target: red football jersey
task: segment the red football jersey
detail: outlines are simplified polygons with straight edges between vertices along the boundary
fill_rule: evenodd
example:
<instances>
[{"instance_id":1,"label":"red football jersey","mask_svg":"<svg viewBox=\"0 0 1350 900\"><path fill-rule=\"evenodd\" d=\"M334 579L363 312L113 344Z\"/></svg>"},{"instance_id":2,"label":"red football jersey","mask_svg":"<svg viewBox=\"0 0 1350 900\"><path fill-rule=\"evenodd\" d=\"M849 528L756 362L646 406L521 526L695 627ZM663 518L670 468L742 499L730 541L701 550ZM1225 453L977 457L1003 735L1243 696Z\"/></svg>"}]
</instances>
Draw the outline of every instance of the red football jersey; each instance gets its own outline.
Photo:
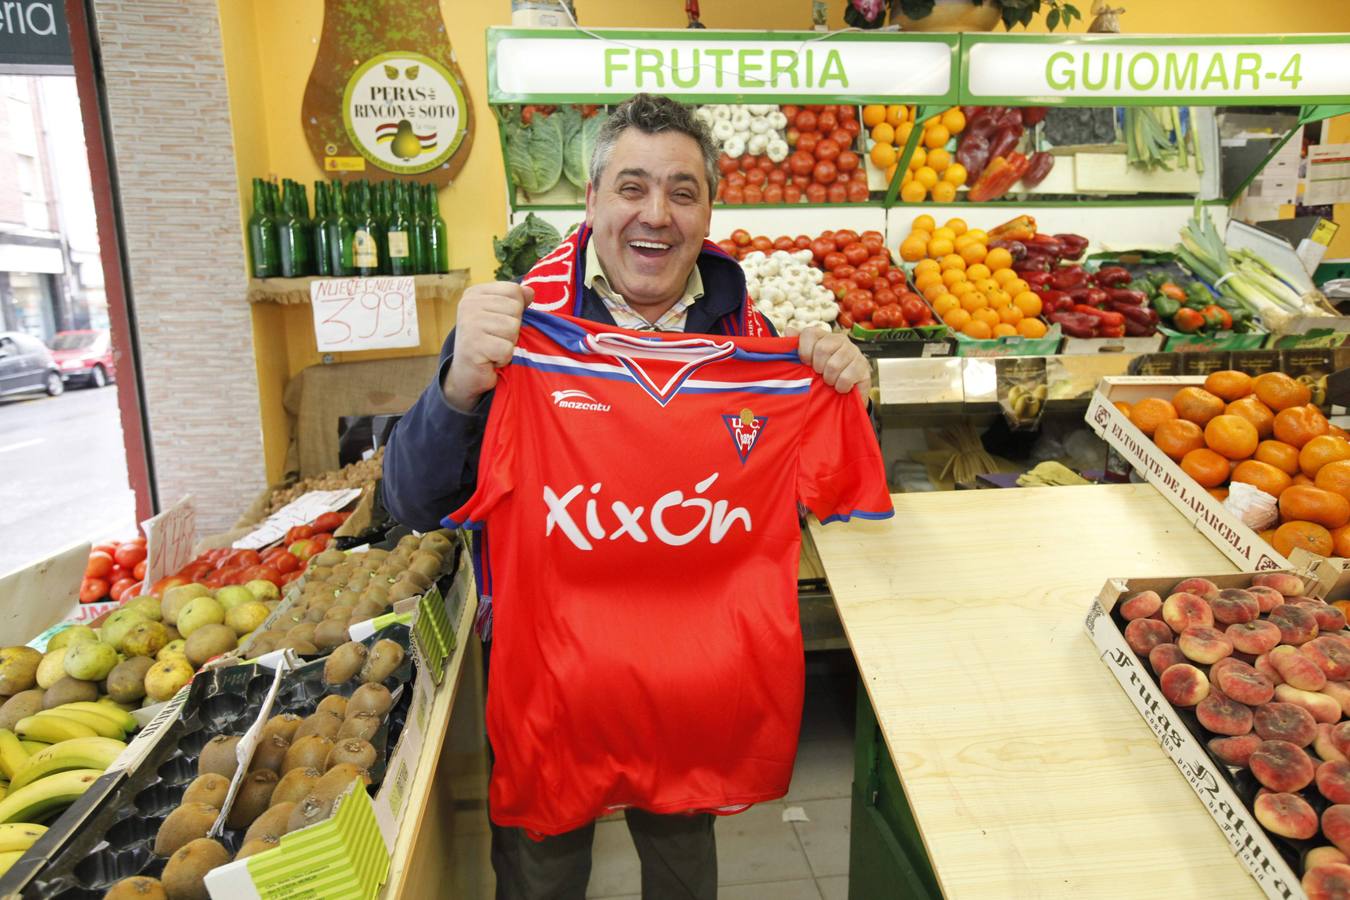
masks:
<instances>
[{"instance_id":1,"label":"red football jersey","mask_svg":"<svg viewBox=\"0 0 1350 900\"><path fill-rule=\"evenodd\" d=\"M805 684L796 586L800 538L798 500L823 521L892 516L876 435L856 394L839 394L799 361L796 339L637 333L528 309L511 365L501 370L482 445L476 493L445 522L447 526L486 527L481 590L492 598L493 638L486 721L495 757L490 789L490 814L496 823L553 835L579 827L616 808L634 806L657 813L700 811L729 812L786 794L795 755Z\"/></svg>"}]
</instances>

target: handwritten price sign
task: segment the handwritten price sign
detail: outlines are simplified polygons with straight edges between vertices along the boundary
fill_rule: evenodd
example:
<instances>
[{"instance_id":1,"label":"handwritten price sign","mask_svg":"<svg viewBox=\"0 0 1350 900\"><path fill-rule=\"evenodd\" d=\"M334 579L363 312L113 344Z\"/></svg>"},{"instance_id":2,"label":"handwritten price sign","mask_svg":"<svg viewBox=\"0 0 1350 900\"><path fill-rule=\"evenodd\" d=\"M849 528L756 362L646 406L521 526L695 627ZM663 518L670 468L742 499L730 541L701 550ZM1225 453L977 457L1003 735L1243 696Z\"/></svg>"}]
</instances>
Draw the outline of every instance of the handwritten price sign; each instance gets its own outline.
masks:
<instances>
[{"instance_id":1,"label":"handwritten price sign","mask_svg":"<svg viewBox=\"0 0 1350 900\"><path fill-rule=\"evenodd\" d=\"M420 345L414 280L411 276L370 278L324 279L311 282L310 289L317 349L322 352L409 347Z\"/></svg>"},{"instance_id":2,"label":"handwritten price sign","mask_svg":"<svg viewBox=\"0 0 1350 900\"><path fill-rule=\"evenodd\" d=\"M141 524L147 540L146 569L142 592L146 593L158 580L178 571L192 559L192 549L195 539L195 510L191 495L185 495L178 503Z\"/></svg>"}]
</instances>

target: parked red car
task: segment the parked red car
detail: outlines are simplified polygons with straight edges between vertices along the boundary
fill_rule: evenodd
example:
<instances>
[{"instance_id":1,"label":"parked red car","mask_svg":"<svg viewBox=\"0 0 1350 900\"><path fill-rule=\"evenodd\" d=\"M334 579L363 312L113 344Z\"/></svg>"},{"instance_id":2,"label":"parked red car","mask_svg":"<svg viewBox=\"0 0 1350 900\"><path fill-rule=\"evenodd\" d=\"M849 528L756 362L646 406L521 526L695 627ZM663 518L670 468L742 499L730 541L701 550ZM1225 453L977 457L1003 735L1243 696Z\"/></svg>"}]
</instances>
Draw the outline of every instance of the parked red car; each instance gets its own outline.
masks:
<instances>
[{"instance_id":1,"label":"parked red car","mask_svg":"<svg viewBox=\"0 0 1350 900\"><path fill-rule=\"evenodd\" d=\"M61 371L63 380L69 383L81 383L97 389L114 380L116 374L109 332L105 329L64 331L56 334L51 343L51 353Z\"/></svg>"}]
</instances>

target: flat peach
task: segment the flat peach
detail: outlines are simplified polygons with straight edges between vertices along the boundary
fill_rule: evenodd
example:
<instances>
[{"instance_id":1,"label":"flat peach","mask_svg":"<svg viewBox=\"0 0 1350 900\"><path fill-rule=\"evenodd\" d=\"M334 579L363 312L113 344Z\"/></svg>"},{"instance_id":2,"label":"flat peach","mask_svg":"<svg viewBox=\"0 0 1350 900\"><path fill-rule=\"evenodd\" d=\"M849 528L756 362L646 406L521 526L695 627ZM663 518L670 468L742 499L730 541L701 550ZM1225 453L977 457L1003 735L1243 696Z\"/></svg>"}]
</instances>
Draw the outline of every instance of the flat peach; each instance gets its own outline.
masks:
<instances>
[{"instance_id":1,"label":"flat peach","mask_svg":"<svg viewBox=\"0 0 1350 900\"><path fill-rule=\"evenodd\" d=\"M1156 646L1149 652L1148 657L1149 663L1155 674L1159 676L1169 667L1176 664L1189 662L1174 643L1164 643Z\"/></svg>"},{"instance_id":2,"label":"flat peach","mask_svg":"<svg viewBox=\"0 0 1350 900\"><path fill-rule=\"evenodd\" d=\"M1267 654L1262 654L1257 657L1252 664L1256 671L1275 684L1283 683L1283 679L1270 661Z\"/></svg>"},{"instance_id":3,"label":"flat peach","mask_svg":"<svg viewBox=\"0 0 1350 900\"><path fill-rule=\"evenodd\" d=\"M1297 689L1288 684L1281 684L1274 688L1274 697L1277 702L1294 704L1303 708L1311 714L1316 722L1334 724L1340 720L1342 711L1338 702L1325 694Z\"/></svg>"},{"instance_id":4,"label":"flat peach","mask_svg":"<svg viewBox=\"0 0 1350 900\"><path fill-rule=\"evenodd\" d=\"M1332 726L1331 733L1331 740L1336 749L1349 758L1350 758L1350 722L1342 722Z\"/></svg>"},{"instance_id":5,"label":"flat peach","mask_svg":"<svg viewBox=\"0 0 1350 900\"><path fill-rule=\"evenodd\" d=\"M1324 674L1328 681L1342 681L1350 677L1350 648L1341 641L1323 634L1300 646L1299 651L1314 663Z\"/></svg>"},{"instance_id":6,"label":"flat peach","mask_svg":"<svg viewBox=\"0 0 1350 900\"><path fill-rule=\"evenodd\" d=\"M1260 573L1253 576L1252 581L1253 585L1273 588L1285 596L1298 596L1304 594L1304 581L1297 576L1286 573Z\"/></svg>"},{"instance_id":7,"label":"flat peach","mask_svg":"<svg viewBox=\"0 0 1350 900\"><path fill-rule=\"evenodd\" d=\"M1256 620L1260 613L1260 606L1256 597L1245 590L1237 589L1224 589L1208 599L1216 622L1224 625L1244 623Z\"/></svg>"},{"instance_id":8,"label":"flat peach","mask_svg":"<svg viewBox=\"0 0 1350 900\"><path fill-rule=\"evenodd\" d=\"M1291 792L1301 790L1313 781L1315 773L1311 760L1302 748L1290 742L1278 740L1266 740L1254 751L1249 759L1249 765L1253 774L1262 785L1275 792Z\"/></svg>"},{"instance_id":9,"label":"flat peach","mask_svg":"<svg viewBox=\"0 0 1350 900\"><path fill-rule=\"evenodd\" d=\"M1308 711L1298 705L1280 702L1270 702L1254 710L1254 728L1263 739L1291 743L1301 748L1310 745L1316 735L1316 721Z\"/></svg>"},{"instance_id":10,"label":"flat peach","mask_svg":"<svg viewBox=\"0 0 1350 900\"><path fill-rule=\"evenodd\" d=\"M1321 759L1325 761L1343 761L1348 758L1335 746L1331 736L1334 725L1320 722L1317 726L1317 731L1312 745L1314 753Z\"/></svg>"},{"instance_id":11,"label":"flat peach","mask_svg":"<svg viewBox=\"0 0 1350 900\"><path fill-rule=\"evenodd\" d=\"M1146 618L1159 611L1162 605L1162 598L1154 591L1144 591L1135 594L1120 603L1119 607L1121 616L1128 622L1139 618Z\"/></svg>"},{"instance_id":12,"label":"flat peach","mask_svg":"<svg viewBox=\"0 0 1350 900\"><path fill-rule=\"evenodd\" d=\"M1324 863L1307 868L1300 883L1307 900L1347 900L1350 896L1350 866L1342 863Z\"/></svg>"},{"instance_id":13,"label":"flat peach","mask_svg":"<svg viewBox=\"0 0 1350 900\"><path fill-rule=\"evenodd\" d=\"M1193 577L1184 580L1173 587L1170 593L1190 593L1202 596L1219 590L1215 583L1205 578Z\"/></svg>"},{"instance_id":14,"label":"flat peach","mask_svg":"<svg viewBox=\"0 0 1350 900\"><path fill-rule=\"evenodd\" d=\"M1325 761L1317 768L1315 779L1319 792L1328 800L1333 803L1350 803L1350 762L1342 761Z\"/></svg>"},{"instance_id":15,"label":"flat peach","mask_svg":"<svg viewBox=\"0 0 1350 900\"><path fill-rule=\"evenodd\" d=\"M1267 654L1267 659L1280 674L1284 682L1300 690L1313 691L1321 690L1328 678L1319 667L1296 647L1287 645L1282 645L1276 647Z\"/></svg>"},{"instance_id":16,"label":"flat peach","mask_svg":"<svg viewBox=\"0 0 1350 900\"><path fill-rule=\"evenodd\" d=\"M1300 645L1316 637L1319 631L1315 615L1307 608L1287 603L1277 607L1269 613L1268 620L1280 629L1282 642L1291 645Z\"/></svg>"},{"instance_id":17,"label":"flat peach","mask_svg":"<svg viewBox=\"0 0 1350 900\"><path fill-rule=\"evenodd\" d=\"M1176 643L1181 652L1191 661L1206 665L1215 663L1231 654L1233 650L1233 644L1224 633L1212 627L1204 626L1191 626L1181 633Z\"/></svg>"},{"instance_id":18,"label":"flat peach","mask_svg":"<svg viewBox=\"0 0 1350 900\"><path fill-rule=\"evenodd\" d=\"M1350 715L1350 682L1329 680L1327 684L1320 691L1335 700L1340 704L1344 714Z\"/></svg>"},{"instance_id":19,"label":"flat peach","mask_svg":"<svg viewBox=\"0 0 1350 900\"><path fill-rule=\"evenodd\" d=\"M1308 851L1303 858L1303 871L1305 872L1317 866L1338 863L1344 864L1350 862L1350 858L1335 847L1327 846L1321 846Z\"/></svg>"},{"instance_id":20,"label":"flat peach","mask_svg":"<svg viewBox=\"0 0 1350 900\"><path fill-rule=\"evenodd\" d=\"M1258 822L1270 832L1287 838L1302 840L1313 837L1318 832L1318 817L1309 804L1301 797L1292 793L1270 793L1257 797L1252 810Z\"/></svg>"},{"instance_id":21,"label":"flat peach","mask_svg":"<svg viewBox=\"0 0 1350 900\"><path fill-rule=\"evenodd\" d=\"M1196 667L1186 664L1176 664L1164 671L1159 680L1162 693L1174 706L1181 707L1195 706L1210 693L1210 684L1205 674Z\"/></svg>"},{"instance_id":22,"label":"flat peach","mask_svg":"<svg viewBox=\"0 0 1350 900\"><path fill-rule=\"evenodd\" d=\"M1350 805L1344 804L1336 804L1329 807L1322 812L1322 828L1324 836L1335 846L1344 853L1350 854Z\"/></svg>"},{"instance_id":23,"label":"flat peach","mask_svg":"<svg viewBox=\"0 0 1350 900\"><path fill-rule=\"evenodd\" d=\"M1234 737L1219 737L1210 739L1206 745L1213 754L1226 764L1237 767L1247 767L1252 753L1263 743L1263 739L1254 733Z\"/></svg>"},{"instance_id":24,"label":"flat peach","mask_svg":"<svg viewBox=\"0 0 1350 900\"><path fill-rule=\"evenodd\" d=\"M1260 612L1267 613L1285 602L1284 596L1275 589L1258 585L1253 585L1247 589L1248 593L1255 597L1258 601Z\"/></svg>"},{"instance_id":25,"label":"flat peach","mask_svg":"<svg viewBox=\"0 0 1350 900\"><path fill-rule=\"evenodd\" d=\"M1201 725L1214 734L1229 736L1239 736L1249 733L1253 726L1253 713L1248 707L1216 691L1213 691L1196 705L1196 715Z\"/></svg>"},{"instance_id":26,"label":"flat peach","mask_svg":"<svg viewBox=\"0 0 1350 900\"><path fill-rule=\"evenodd\" d=\"M1211 681L1217 677L1217 686L1227 696L1240 703L1255 707L1269 702L1274 695L1274 685L1252 667L1235 661L1236 665L1231 665L1221 669L1219 675L1215 676L1214 671L1218 666L1212 667L1210 673Z\"/></svg>"},{"instance_id":27,"label":"flat peach","mask_svg":"<svg viewBox=\"0 0 1350 900\"><path fill-rule=\"evenodd\" d=\"M1172 630L1178 634L1193 626L1214 626L1214 620L1212 611L1207 601L1200 595L1182 592L1172 594L1164 601L1162 609L1163 619Z\"/></svg>"},{"instance_id":28,"label":"flat peach","mask_svg":"<svg viewBox=\"0 0 1350 900\"><path fill-rule=\"evenodd\" d=\"M1279 644L1281 636L1278 626L1264 620L1258 620L1250 622L1230 625L1224 630L1236 651L1258 655L1268 652Z\"/></svg>"},{"instance_id":29,"label":"flat peach","mask_svg":"<svg viewBox=\"0 0 1350 900\"><path fill-rule=\"evenodd\" d=\"M1130 621L1124 631L1124 636L1127 643L1136 654L1146 657L1153 648L1162 643L1172 643L1173 635L1171 628L1166 624L1153 619L1144 618Z\"/></svg>"}]
</instances>

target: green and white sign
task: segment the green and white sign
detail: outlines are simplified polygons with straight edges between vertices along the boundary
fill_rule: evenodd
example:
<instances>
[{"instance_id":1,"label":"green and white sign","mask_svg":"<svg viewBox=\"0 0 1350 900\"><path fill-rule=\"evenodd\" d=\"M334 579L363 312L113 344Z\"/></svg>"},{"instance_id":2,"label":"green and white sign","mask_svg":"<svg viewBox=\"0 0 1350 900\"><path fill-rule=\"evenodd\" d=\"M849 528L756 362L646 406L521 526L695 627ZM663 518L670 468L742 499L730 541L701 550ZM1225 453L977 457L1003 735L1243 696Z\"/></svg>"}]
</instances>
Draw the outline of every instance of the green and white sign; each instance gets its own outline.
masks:
<instances>
[{"instance_id":1,"label":"green and white sign","mask_svg":"<svg viewBox=\"0 0 1350 900\"><path fill-rule=\"evenodd\" d=\"M587 103L619 101L639 92L668 94L693 102L737 102L738 97L750 102L895 102L895 98L934 103L955 103L954 61L959 42L957 35L923 35L888 33L778 33L671 30L647 31L603 30L584 33L570 30L493 28L488 33L490 102Z\"/></svg>"},{"instance_id":2,"label":"green and white sign","mask_svg":"<svg viewBox=\"0 0 1350 900\"><path fill-rule=\"evenodd\" d=\"M361 155L382 170L403 174L417 174L436 168L451 156L465 136L465 99L454 76L437 61L413 51L395 51L376 56L359 66L346 84L342 106L343 123L348 136Z\"/></svg>"},{"instance_id":3,"label":"green and white sign","mask_svg":"<svg viewBox=\"0 0 1350 900\"><path fill-rule=\"evenodd\" d=\"M1137 37L1099 36L1050 37L1018 35L967 35L962 36L961 102L975 104L1011 103L1076 105L1157 104L1255 105L1342 102L1350 95L1350 67L1346 61L1350 38L1342 35L1308 35L1277 38L1141 36Z\"/></svg>"}]
</instances>

